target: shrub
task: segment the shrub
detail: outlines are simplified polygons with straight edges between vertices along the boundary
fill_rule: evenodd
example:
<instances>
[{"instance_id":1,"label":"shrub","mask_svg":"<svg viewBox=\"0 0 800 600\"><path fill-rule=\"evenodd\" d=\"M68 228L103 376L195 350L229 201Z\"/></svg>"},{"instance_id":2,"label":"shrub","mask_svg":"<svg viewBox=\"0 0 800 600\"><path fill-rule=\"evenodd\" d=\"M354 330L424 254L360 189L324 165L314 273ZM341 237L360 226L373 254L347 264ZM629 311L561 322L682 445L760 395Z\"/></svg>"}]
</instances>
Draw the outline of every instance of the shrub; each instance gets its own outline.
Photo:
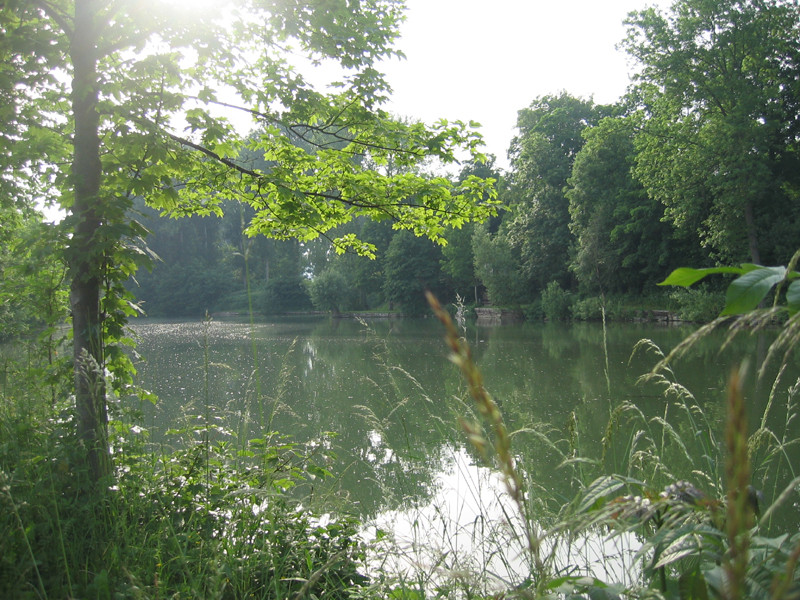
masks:
<instances>
[{"instance_id":1,"label":"shrub","mask_svg":"<svg viewBox=\"0 0 800 600\"><path fill-rule=\"evenodd\" d=\"M573 303L571 308L572 316L575 320L588 321L599 321L603 319L603 309L605 309L605 319L615 321L632 320L634 311L625 307L619 298L606 298L604 303L602 298L594 296L577 300Z\"/></svg>"},{"instance_id":2,"label":"shrub","mask_svg":"<svg viewBox=\"0 0 800 600\"><path fill-rule=\"evenodd\" d=\"M202 416L175 434L178 450L148 450L146 431L130 423L130 415L109 422L117 472L107 487L94 489L82 475L71 405L67 402L54 405L30 384L26 389L0 388L0 598L264 598L316 597L344 599L367 581L359 572L364 563L364 548L357 535L359 523L350 517L331 517L300 506L289 492L297 483L328 477L325 444L298 444L279 436L233 442L209 438L232 436L216 423L211 428ZM111 406L112 417L118 417L116 404Z\"/></svg>"},{"instance_id":3,"label":"shrub","mask_svg":"<svg viewBox=\"0 0 800 600\"><path fill-rule=\"evenodd\" d=\"M542 303L541 299L539 299L532 303L523 305L521 308L523 312L524 316L527 321L541 321L545 319L545 315L542 307Z\"/></svg>"},{"instance_id":4,"label":"shrub","mask_svg":"<svg viewBox=\"0 0 800 600\"><path fill-rule=\"evenodd\" d=\"M281 278L271 278L264 286L263 304L261 306L263 312L267 314L273 314L285 312L302 311L311 308L311 300L301 277L283 277Z\"/></svg>"},{"instance_id":5,"label":"shrub","mask_svg":"<svg viewBox=\"0 0 800 600\"><path fill-rule=\"evenodd\" d=\"M601 297L593 296L575 301L571 307L572 317L577 320L586 321L592 321L601 320L603 316L603 303ZM608 307L606 307L606 315L608 318Z\"/></svg>"},{"instance_id":6,"label":"shrub","mask_svg":"<svg viewBox=\"0 0 800 600\"><path fill-rule=\"evenodd\" d=\"M570 293L562 288L557 281L551 281L541 295L541 300L542 310L546 319L551 320L565 321L569 320L572 301Z\"/></svg>"},{"instance_id":7,"label":"shrub","mask_svg":"<svg viewBox=\"0 0 800 600\"><path fill-rule=\"evenodd\" d=\"M722 311L725 303L724 293L712 291L707 288L699 287L697 288L683 288L674 290L670 294L670 300L676 305L676 311L681 319L686 321L703 323L711 321Z\"/></svg>"},{"instance_id":8,"label":"shrub","mask_svg":"<svg viewBox=\"0 0 800 600\"><path fill-rule=\"evenodd\" d=\"M339 270L333 269L327 269L308 282L308 289L310 297L315 309L325 311L330 311L337 313L347 308L347 303L350 296L352 287L348 282L346 278Z\"/></svg>"}]
</instances>

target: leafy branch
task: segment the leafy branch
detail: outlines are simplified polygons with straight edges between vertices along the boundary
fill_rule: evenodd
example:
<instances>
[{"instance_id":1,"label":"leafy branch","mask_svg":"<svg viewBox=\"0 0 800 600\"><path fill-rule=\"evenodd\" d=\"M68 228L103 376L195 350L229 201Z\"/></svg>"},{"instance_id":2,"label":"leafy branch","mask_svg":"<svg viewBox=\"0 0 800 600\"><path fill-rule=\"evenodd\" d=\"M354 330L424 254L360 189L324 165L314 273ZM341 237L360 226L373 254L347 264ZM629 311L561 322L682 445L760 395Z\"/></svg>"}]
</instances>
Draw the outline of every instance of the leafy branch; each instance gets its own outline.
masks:
<instances>
[{"instance_id":1,"label":"leafy branch","mask_svg":"<svg viewBox=\"0 0 800 600\"><path fill-rule=\"evenodd\" d=\"M773 288L777 287L772 306L777 309L781 290L786 286L785 307L791 316L800 311L800 274L796 269L800 254L798 250L787 267L779 266L769 267L746 263L738 267L680 268L673 271L660 285L688 287L710 275L721 274L730 274L739 275L729 285L726 292L726 304L720 316L739 315L753 311L762 303Z\"/></svg>"}]
</instances>

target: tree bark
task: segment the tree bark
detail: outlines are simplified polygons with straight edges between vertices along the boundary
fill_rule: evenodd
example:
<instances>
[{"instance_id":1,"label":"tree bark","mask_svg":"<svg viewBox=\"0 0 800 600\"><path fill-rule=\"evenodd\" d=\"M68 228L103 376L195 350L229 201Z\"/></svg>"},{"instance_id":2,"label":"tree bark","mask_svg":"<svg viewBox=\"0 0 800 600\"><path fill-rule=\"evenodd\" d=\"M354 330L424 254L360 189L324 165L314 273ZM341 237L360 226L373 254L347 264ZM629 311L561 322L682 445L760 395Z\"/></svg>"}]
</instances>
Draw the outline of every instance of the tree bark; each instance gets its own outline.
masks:
<instances>
[{"instance_id":1,"label":"tree bark","mask_svg":"<svg viewBox=\"0 0 800 600\"><path fill-rule=\"evenodd\" d=\"M760 266L761 263L755 220L754 218L752 202L750 200L746 200L744 206L744 213L750 254L752 263Z\"/></svg>"},{"instance_id":2,"label":"tree bark","mask_svg":"<svg viewBox=\"0 0 800 600\"><path fill-rule=\"evenodd\" d=\"M74 229L69 251L71 275L71 303L73 326L74 374L78 437L84 447L90 479L96 483L111 472L111 468L108 444L105 387L103 376L104 354L100 302L103 277L103 251L99 239L103 201L101 197L102 168L100 157L98 102L97 53L96 0L76 0L73 38L71 42L71 60L73 65L72 102L75 129L73 162L74 194L72 213Z\"/></svg>"}]
</instances>

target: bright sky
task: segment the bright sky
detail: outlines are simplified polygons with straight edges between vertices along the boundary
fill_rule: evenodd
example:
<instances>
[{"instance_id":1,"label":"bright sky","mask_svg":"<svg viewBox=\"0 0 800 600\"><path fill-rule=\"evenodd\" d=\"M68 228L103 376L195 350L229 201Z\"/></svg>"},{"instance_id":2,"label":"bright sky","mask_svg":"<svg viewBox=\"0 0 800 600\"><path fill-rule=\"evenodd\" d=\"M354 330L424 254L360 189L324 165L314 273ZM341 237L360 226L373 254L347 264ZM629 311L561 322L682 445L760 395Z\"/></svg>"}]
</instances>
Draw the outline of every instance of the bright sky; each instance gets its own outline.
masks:
<instances>
[{"instance_id":1,"label":"bright sky","mask_svg":"<svg viewBox=\"0 0 800 600\"><path fill-rule=\"evenodd\" d=\"M614 102L625 92L631 71L626 54L615 49L625 35L623 21L629 12L653 5L668 7L666 0L408 0L407 20L401 30L402 36L397 45L407 56L406 60L385 64L384 69L395 92L389 109L394 113L431 123L440 118L479 121L487 145L484 151L497 155L497 166L507 168L506 152L515 131L517 111L528 106L537 97L562 91L603 103Z\"/></svg>"},{"instance_id":2,"label":"bright sky","mask_svg":"<svg viewBox=\"0 0 800 600\"><path fill-rule=\"evenodd\" d=\"M526 107L537 97L562 91L603 103L614 102L625 92L632 70L624 53L615 48L625 35L623 21L629 12L654 5L666 8L672 0L405 0L408 7L398 46L408 58L384 63L383 68L395 92L387 109L398 115L418 119L430 124L441 118L480 122L486 145L484 151L496 155L499 168L508 168L507 150L515 131L517 112ZM189 0L168 0L172 2L185 2ZM195 2L208 2L212 0L191 0Z\"/></svg>"}]
</instances>

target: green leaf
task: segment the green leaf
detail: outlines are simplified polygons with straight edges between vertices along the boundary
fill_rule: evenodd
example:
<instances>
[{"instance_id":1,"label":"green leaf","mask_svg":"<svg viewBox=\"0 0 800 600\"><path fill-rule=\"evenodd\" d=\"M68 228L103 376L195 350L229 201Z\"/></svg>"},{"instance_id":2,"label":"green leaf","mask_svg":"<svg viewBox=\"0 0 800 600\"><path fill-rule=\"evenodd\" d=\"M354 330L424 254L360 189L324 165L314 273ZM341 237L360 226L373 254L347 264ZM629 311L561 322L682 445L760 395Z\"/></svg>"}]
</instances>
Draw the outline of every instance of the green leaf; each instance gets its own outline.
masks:
<instances>
[{"instance_id":1,"label":"green leaf","mask_svg":"<svg viewBox=\"0 0 800 600\"><path fill-rule=\"evenodd\" d=\"M318 477L324 479L332 476L332 473L329 471L316 465L310 464L307 468L307 473L313 477Z\"/></svg>"},{"instance_id":2,"label":"green leaf","mask_svg":"<svg viewBox=\"0 0 800 600\"><path fill-rule=\"evenodd\" d=\"M660 555L656 563L653 568L659 568L675 562L687 556L695 555L699 552L700 548L697 537L694 533L689 533L681 536L668 545Z\"/></svg>"},{"instance_id":3,"label":"green leaf","mask_svg":"<svg viewBox=\"0 0 800 600\"><path fill-rule=\"evenodd\" d=\"M741 275L746 273L750 270L746 264L741 267L714 267L697 269L685 267L676 269L662 282L657 285L666 285L688 287L704 278L708 275L715 274L736 274Z\"/></svg>"},{"instance_id":4,"label":"green leaf","mask_svg":"<svg viewBox=\"0 0 800 600\"><path fill-rule=\"evenodd\" d=\"M792 315L800 310L800 280L795 280L787 287L786 296L787 307Z\"/></svg>"},{"instance_id":5,"label":"green leaf","mask_svg":"<svg viewBox=\"0 0 800 600\"><path fill-rule=\"evenodd\" d=\"M626 483L615 477L609 476L596 479L588 488L580 505L577 512L584 512L603 504L603 500L610 494L623 487Z\"/></svg>"},{"instance_id":6,"label":"green leaf","mask_svg":"<svg viewBox=\"0 0 800 600\"><path fill-rule=\"evenodd\" d=\"M721 314L726 315L742 314L756 308L769 292L773 286L783 280L786 274L786 267L780 266L776 267L759 267L746 273L732 282L729 286L726 293L726 305Z\"/></svg>"},{"instance_id":7,"label":"green leaf","mask_svg":"<svg viewBox=\"0 0 800 600\"><path fill-rule=\"evenodd\" d=\"M708 589L705 578L702 572L698 570L681 574L679 578L680 598L690 598L698 600L708 600L709 596Z\"/></svg>"}]
</instances>

